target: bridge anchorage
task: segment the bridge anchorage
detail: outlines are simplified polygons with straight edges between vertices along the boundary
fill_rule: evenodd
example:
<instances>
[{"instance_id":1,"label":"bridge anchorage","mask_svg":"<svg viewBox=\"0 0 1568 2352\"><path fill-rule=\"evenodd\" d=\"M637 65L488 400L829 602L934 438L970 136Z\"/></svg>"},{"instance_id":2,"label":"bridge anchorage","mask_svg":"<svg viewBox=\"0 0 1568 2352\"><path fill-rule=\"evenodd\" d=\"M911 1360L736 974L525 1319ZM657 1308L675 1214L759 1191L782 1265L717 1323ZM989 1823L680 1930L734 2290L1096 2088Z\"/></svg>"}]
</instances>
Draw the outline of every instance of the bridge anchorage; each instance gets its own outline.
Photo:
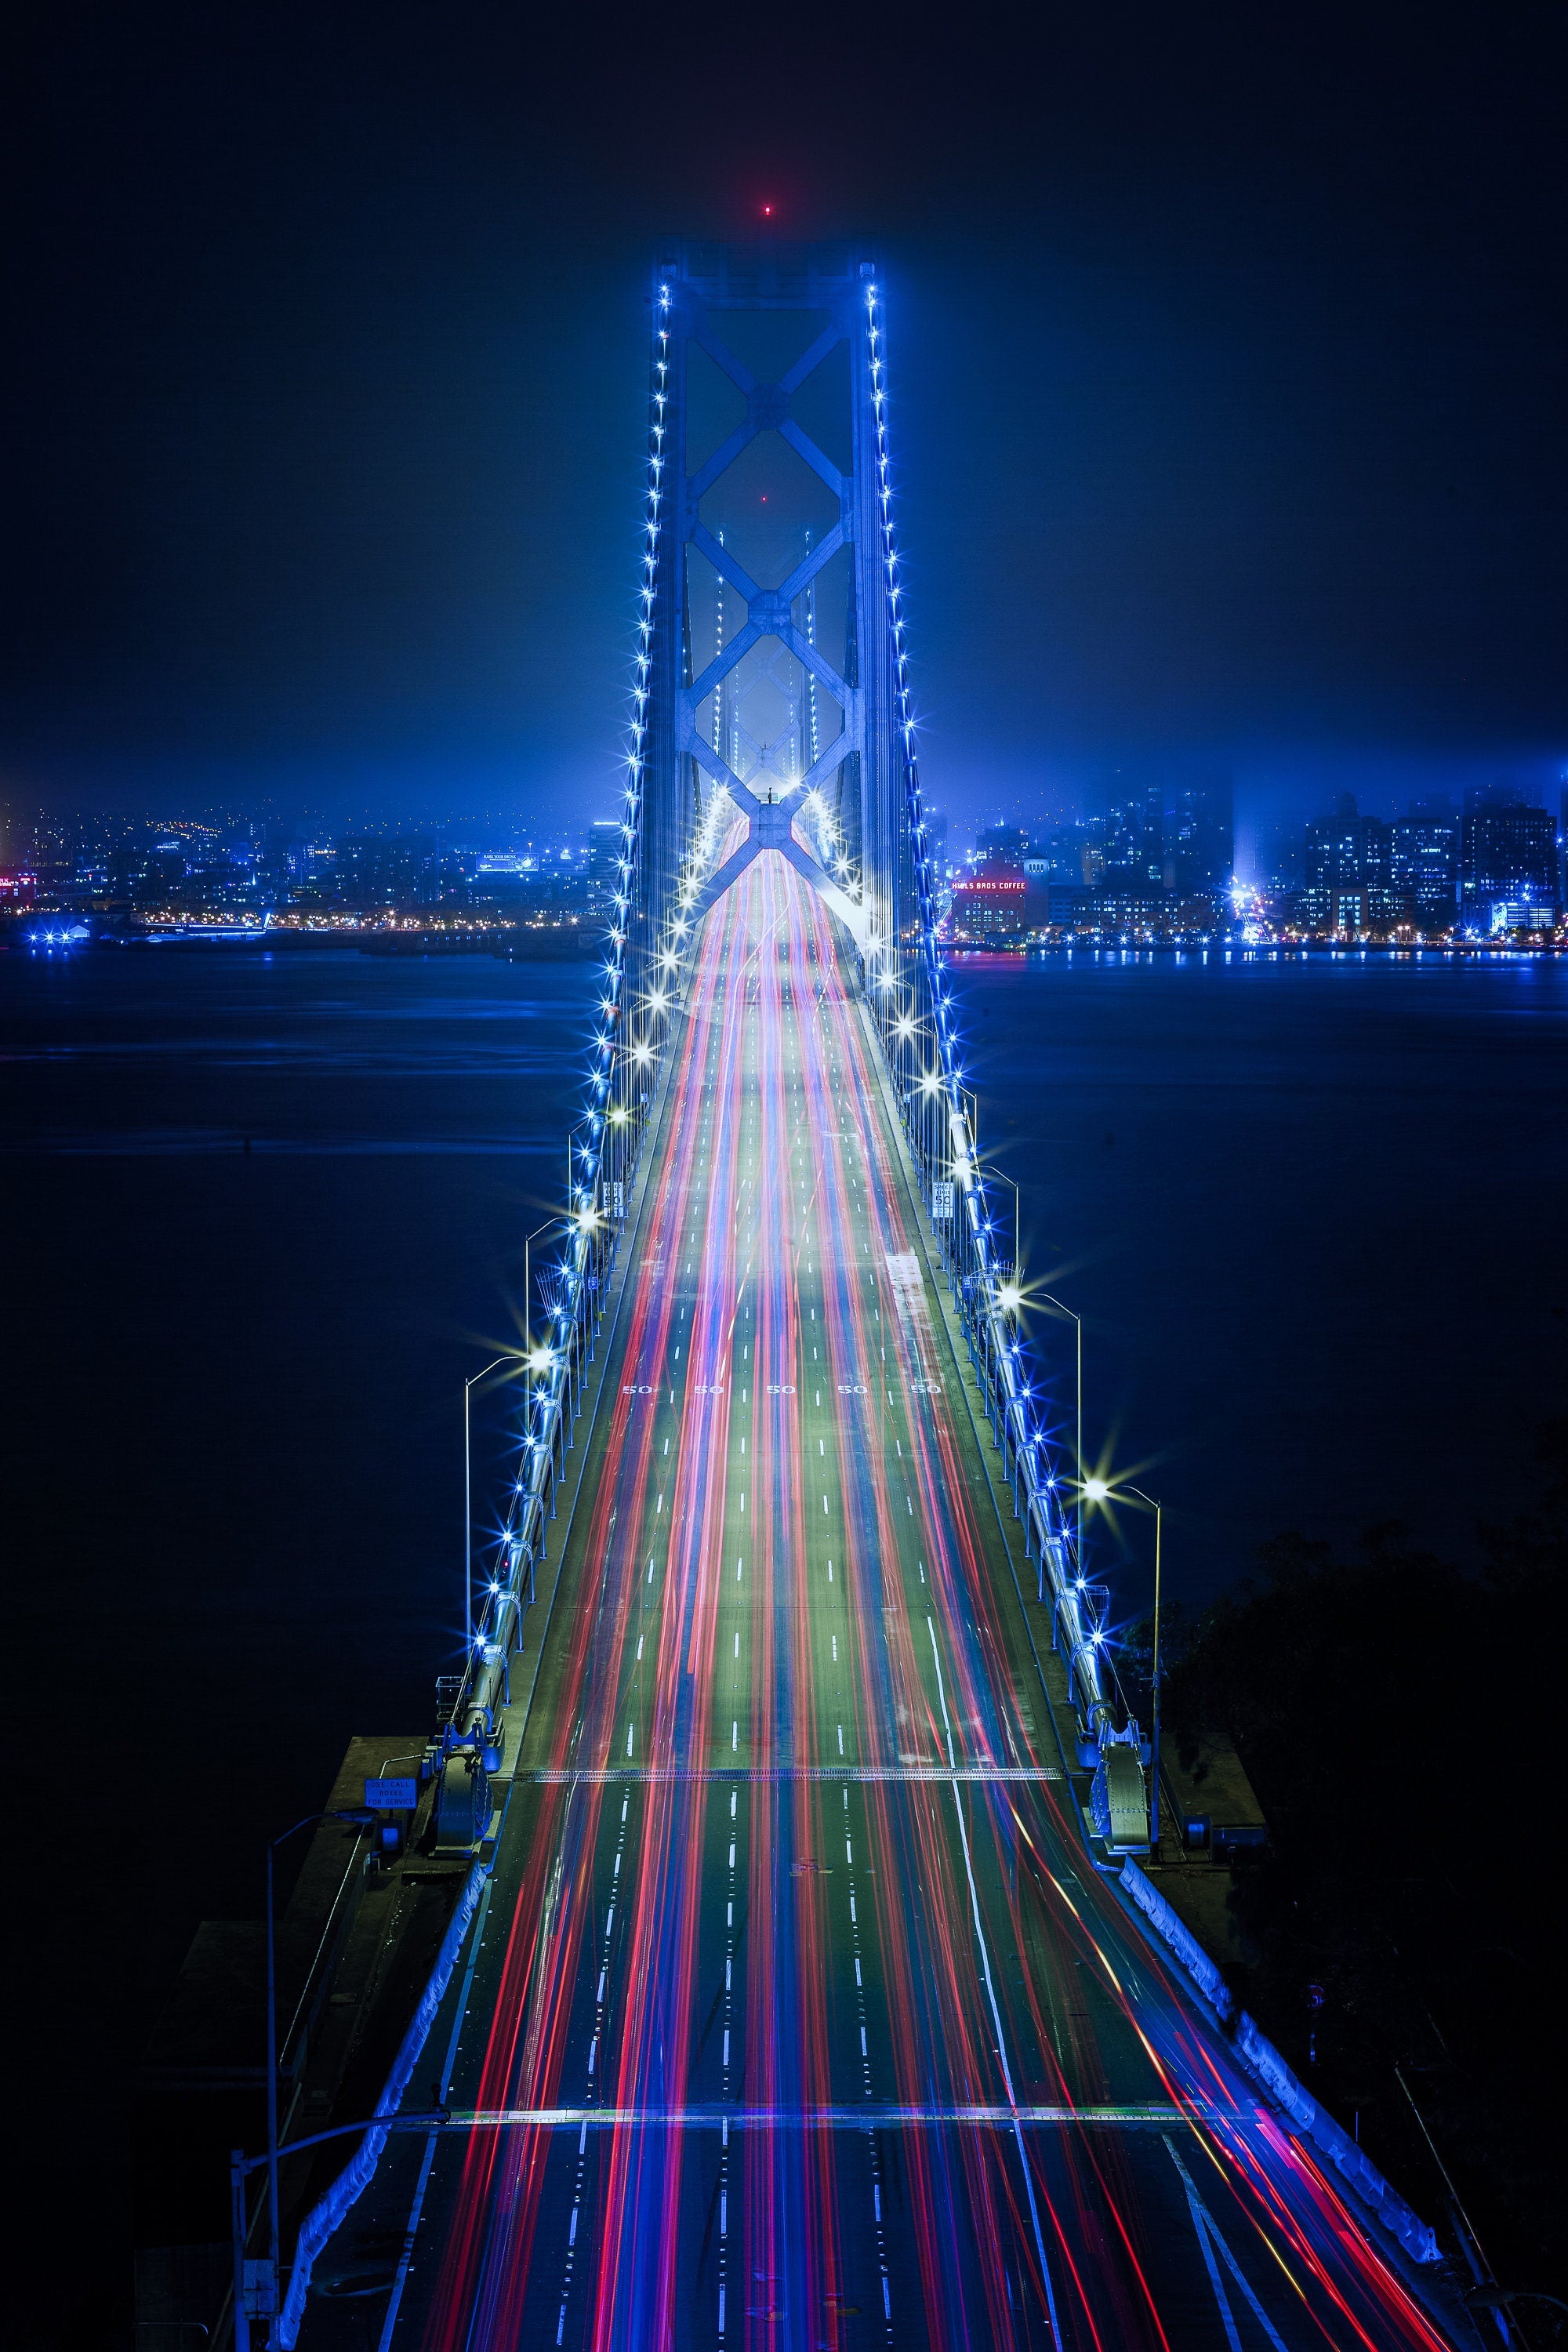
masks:
<instances>
[{"instance_id":1,"label":"bridge anchorage","mask_svg":"<svg viewBox=\"0 0 1568 2352\"><path fill-rule=\"evenodd\" d=\"M995 1213L963 1066L921 793L895 514L881 274L858 250L680 247L653 276L647 469L619 885L602 966L589 1072L540 1319L517 1358L520 1462L483 1550L462 1670L441 1685L437 1733L355 1743L289 1916L294 1948L319 1955L283 2001L279 2264L255 2160L233 2165L234 2293L214 2323L238 2344L488 2352L518 2347L1043 2347L1054 2352L1301 2352L1317 2339L1432 2352L1464 2331L1431 2280L1436 2240L1257 2032L1203 1944L1178 1844L1151 1840L1148 1741L1117 1686L1104 1590L1079 1553L1076 1470L1022 1329L1027 1297Z\"/></svg>"}]
</instances>

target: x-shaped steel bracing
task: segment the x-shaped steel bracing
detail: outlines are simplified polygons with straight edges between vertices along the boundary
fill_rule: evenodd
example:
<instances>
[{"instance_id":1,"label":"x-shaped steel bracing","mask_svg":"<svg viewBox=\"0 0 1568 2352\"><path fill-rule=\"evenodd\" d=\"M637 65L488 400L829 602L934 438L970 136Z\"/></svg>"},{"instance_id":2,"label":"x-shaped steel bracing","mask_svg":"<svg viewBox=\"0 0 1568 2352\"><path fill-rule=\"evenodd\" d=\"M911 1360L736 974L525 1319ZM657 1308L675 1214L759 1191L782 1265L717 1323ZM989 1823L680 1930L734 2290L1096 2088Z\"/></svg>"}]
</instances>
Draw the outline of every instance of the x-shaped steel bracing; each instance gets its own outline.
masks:
<instances>
[{"instance_id":1,"label":"x-shaped steel bracing","mask_svg":"<svg viewBox=\"0 0 1568 2352\"><path fill-rule=\"evenodd\" d=\"M791 396L843 338L836 326L825 330L776 383L762 383L705 326L690 337L732 382L747 402L747 416L685 484L686 545L697 550L748 607L746 624L693 681L677 693L677 747L724 789L750 823L746 840L707 881L687 914L693 926L766 848L775 849L810 883L865 950L868 922L867 911L794 835L791 803L826 782L862 740L861 698L795 624L792 607L847 541L845 520L853 485L788 415ZM843 729L805 773L761 797L741 780L721 752L697 728L697 710L752 649L770 636L777 638L830 694L843 713ZM763 590L698 518L700 501L754 437L774 429L839 499L839 520L776 590Z\"/></svg>"}]
</instances>

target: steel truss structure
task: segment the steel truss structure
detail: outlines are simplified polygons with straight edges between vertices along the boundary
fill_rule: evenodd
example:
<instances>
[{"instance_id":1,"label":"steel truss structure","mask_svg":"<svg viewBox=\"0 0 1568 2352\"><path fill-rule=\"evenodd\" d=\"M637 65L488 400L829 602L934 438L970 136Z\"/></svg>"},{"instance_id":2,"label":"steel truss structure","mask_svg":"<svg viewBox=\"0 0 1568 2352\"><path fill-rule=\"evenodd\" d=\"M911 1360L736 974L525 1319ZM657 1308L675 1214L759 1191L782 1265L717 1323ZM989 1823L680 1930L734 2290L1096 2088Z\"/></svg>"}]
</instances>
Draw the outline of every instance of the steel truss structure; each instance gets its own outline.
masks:
<instances>
[{"instance_id":1,"label":"steel truss structure","mask_svg":"<svg viewBox=\"0 0 1568 2352\"><path fill-rule=\"evenodd\" d=\"M529 1353L521 1464L475 1603L469 1655L441 1736L445 1807L468 1821L521 1630L668 1043L679 1021L680 976L703 917L750 863L769 850L787 859L832 908L852 945L934 1234L1079 1713L1084 1764L1093 1764L1096 1828L1121 1851L1147 1846L1146 1744L1114 1693L1100 1589L1089 1583L1077 1549L1073 1462L1060 1458L1043 1422L1043 1392L1021 1329L1017 1271L1005 1252L962 1068L921 800L890 458L883 286L875 260L854 248L679 247L662 256L653 278L647 470L620 871L584 1117L572 1139L573 1168L547 1322Z\"/></svg>"}]
</instances>

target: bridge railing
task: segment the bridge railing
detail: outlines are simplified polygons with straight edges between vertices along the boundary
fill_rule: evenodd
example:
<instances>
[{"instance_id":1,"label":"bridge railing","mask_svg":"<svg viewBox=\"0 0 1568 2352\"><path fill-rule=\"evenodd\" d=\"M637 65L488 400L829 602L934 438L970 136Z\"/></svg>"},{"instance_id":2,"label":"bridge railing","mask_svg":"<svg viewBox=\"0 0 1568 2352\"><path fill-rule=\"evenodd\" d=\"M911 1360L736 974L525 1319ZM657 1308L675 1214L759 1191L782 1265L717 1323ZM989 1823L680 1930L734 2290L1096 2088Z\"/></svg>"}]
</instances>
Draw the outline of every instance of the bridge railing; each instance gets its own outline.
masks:
<instances>
[{"instance_id":1,"label":"bridge railing","mask_svg":"<svg viewBox=\"0 0 1568 2352\"><path fill-rule=\"evenodd\" d=\"M1129 1791L1131 1756L1142 1754L1142 1735L1119 1698L1104 1626L1096 1622L1084 1563L1078 1555L1071 1471L1065 1473L1037 1408L1042 1387L1021 1328L1017 1270L1005 1254L979 1150L973 1099L964 1087L951 986L939 932L935 885L921 790L900 562L893 520L883 333L878 288L866 291L866 352L873 420L894 755L901 777L909 870L902 908L896 883L882 895L889 915L886 936L870 935L865 959L866 986L931 1223L952 1288L985 1410L1003 1455L1016 1509L1025 1522L1026 1548L1039 1575L1039 1598L1052 1606L1053 1641L1065 1651L1069 1685L1084 1727L1086 1755L1097 1759L1096 1811L1108 1832L1116 1826L1134 1843L1131 1806L1111 1822L1112 1783Z\"/></svg>"},{"instance_id":2,"label":"bridge railing","mask_svg":"<svg viewBox=\"0 0 1568 2352\"><path fill-rule=\"evenodd\" d=\"M948 1277L983 1405L999 1450L1016 1515L1025 1523L1026 1554L1038 1571L1038 1597L1053 1607L1053 1636L1068 1654L1076 1700L1097 1739L1114 1714L1113 1668L1089 1598L1093 1588L1078 1551L1073 1479L1040 1419L1045 1388L1022 1327L1023 1284L997 1221L979 1156L974 1120L957 1066L940 1049L951 1036L945 1023L904 1015L908 1034L900 1034L899 1015L879 1014L878 1026L939 1261ZM923 1049L931 1057L923 1068L911 1070L912 1055Z\"/></svg>"},{"instance_id":3,"label":"bridge railing","mask_svg":"<svg viewBox=\"0 0 1568 2352\"><path fill-rule=\"evenodd\" d=\"M656 603L663 551L666 417L669 368L668 320L661 304L654 312L646 501L618 878L606 940L584 1111L570 1137L567 1198L553 1231L556 1255L547 1263L552 1291L541 1330L531 1332L533 1299L526 1303L530 1331L518 1368L526 1381L521 1460L475 1595L470 1645L440 1737L441 1754L477 1778L485 1774L498 1706L510 1693L510 1670L547 1547L558 1492L646 1145L676 1000L676 982L690 907L713 862L726 806L716 793L693 828L669 906L651 903L647 876L645 813ZM633 952L634 933L655 943Z\"/></svg>"},{"instance_id":4,"label":"bridge railing","mask_svg":"<svg viewBox=\"0 0 1568 2352\"><path fill-rule=\"evenodd\" d=\"M697 824L668 907L649 904L645 817L657 597L661 572L669 341L666 296L654 314L644 541L619 883L608 937L585 1114L574 1132L568 1198L556 1232L555 1295L542 1335L521 1353L526 1389L521 1457L478 1595L470 1648L441 1745L480 1773L541 1561L652 1112L692 909L714 862L731 803L716 791ZM1038 1580L1103 1790L1109 1750L1142 1743L1119 1700L1103 1627L1093 1607L1058 1455L1037 1410L1040 1389L1021 1333L1013 1270L1000 1244L954 1032L954 1009L940 940L916 751L899 562L892 520L885 370L878 288L866 287L866 351L872 419L895 788L903 797L910 880L903 918L865 933L864 975L921 1187ZM633 929L656 943L628 966Z\"/></svg>"}]
</instances>

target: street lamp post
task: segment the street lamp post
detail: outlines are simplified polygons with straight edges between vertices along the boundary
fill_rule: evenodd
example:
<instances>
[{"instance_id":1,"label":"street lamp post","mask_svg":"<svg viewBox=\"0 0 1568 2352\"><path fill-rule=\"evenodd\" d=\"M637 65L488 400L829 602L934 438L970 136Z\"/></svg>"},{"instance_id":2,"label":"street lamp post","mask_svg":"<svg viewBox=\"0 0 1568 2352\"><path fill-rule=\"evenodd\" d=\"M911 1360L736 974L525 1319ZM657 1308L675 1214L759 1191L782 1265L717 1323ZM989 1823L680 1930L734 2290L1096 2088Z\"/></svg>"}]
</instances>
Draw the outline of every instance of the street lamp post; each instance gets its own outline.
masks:
<instances>
[{"instance_id":1,"label":"street lamp post","mask_svg":"<svg viewBox=\"0 0 1568 2352\"><path fill-rule=\"evenodd\" d=\"M572 1223L586 1245L577 1299L577 1345L568 1357L569 1378L574 1381L572 1411L574 1419L580 1413L584 1374L591 1355L590 1343L595 1307L588 1295L588 1286L597 1284L600 1278L602 1222L597 1184L579 1187L579 1196L574 1199Z\"/></svg>"},{"instance_id":2,"label":"street lamp post","mask_svg":"<svg viewBox=\"0 0 1568 2352\"><path fill-rule=\"evenodd\" d=\"M250 2314L246 2301L247 2182L256 2171L269 2163L271 2153L247 2157L243 2149L230 2150L231 2228L233 2268L232 2316L235 2352L250 2352ZM391 2133L471 2128L466 2118L454 2118L447 2108L371 2117L331 2127L290 2142L276 2151L279 2156L291 2156L331 2141L379 2129ZM275 2284L271 2300L276 2306L278 2300ZM276 2307L269 2316L279 2316Z\"/></svg>"},{"instance_id":3,"label":"street lamp post","mask_svg":"<svg viewBox=\"0 0 1568 2352\"><path fill-rule=\"evenodd\" d=\"M998 1179L1009 1184L1015 1194L1013 1277L1015 1283L1019 1282L1020 1253L1020 1189L1016 1181L994 1162L983 1163L976 1160L976 1165L983 1174Z\"/></svg>"},{"instance_id":4,"label":"street lamp post","mask_svg":"<svg viewBox=\"0 0 1568 2352\"><path fill-rule=\"evenodd\" d=\"M937 1179L939 1117L939 1083L933 1072L927 1070L916 1080L912 1078L906 1098L918 1123L918 1147L926 1209L934 1215L931 1187ZM948 1244L940 1236L944 1254Z\"/></svg>"},{"instance_id":5,"label":"street lamp post","mask_svg":"<svg viewBox=\"0 0 1568 2352\"><path fill-rule=\"evenodd\" d=\"M536 1350L531 1340L531 1251L532 1242L543 1234L560 1232L558 1220L552 1218L547 1220L524 1238L525 1276L524 1317L524 1355L529 1373L529 1410L531 1414L535 1395L534 1376L539 1370L550 1369L551 1360L548 1349ZM552 1516L554 1515L554 1479L552 1467L551 1474ZM565 1443L571 1444L570 1422L565 1426Z\"/></svg>"},{"instance_id":6,"label":"street lamp post","mask_svg":"<svg viewBox=\"0 0 1568 2352\"><path fill-rule=\"evenodd\" d=\"M1155 1517L1153 1631L1152 1645L1151 1841L1156 1861L1159 1852L1161 1743L1161 1627L1163 1507L1160 1502L1142 1494L1142 1490L1129 1488L1153 1509Z\"/></svg>"},{"instance_id":7,"label":"street lamp post","mask_svg":"<svg viewBox=\"0 0 1568 2352\"><path fill-rule=\"evenodd\" d=\"M577 1187L576 1163L578 1156L577 1136L586 1121L585 1118L577 1121L568 1131L566 1149L566 1201L569 1208L575 1204Z\"/></svg>"},{"instance_id":8,"label":"street lamp post","mask_svg":"<svg viewBox=\"0 0 1568 2352\"><path fill-rule=\"evenodd\" d=\"M1128 1482L1113 1487L1099 1480L1089 1482L1094 1490L1092 1499L1115 1500L1120 1494L1133 1496L1154 1513L1154 1580L1152 1681L1152 1743L1151 1843L1157 1859L1159 1844L1161 1738L1161 1626L1163 1550L1163 1504Z\"/></svg>"},{"instance_id":9,"label":"street lamp post","mask_svg":"<svg viewBox=\"0 0 1568 2352\"><path fill-rule=\"evenodd\" d=\"M473 1654L474 1630L472 1605L471 1456L470 1396L472 1388L511 1359L510 1351L498 1357L464 1383L465 1569L466 1659Z\"/></svg>"},{"instance_id":10,"label":"street lamp post","mask_svg":"<svg viewBox=\"0 0 1568 2352\"><path fill-rule=\"evenodd\" d=\"M532 1242L542 1234L555 1229L558 1221L552 1218L547 1220L524 1238L525 1276L524 1305L524 1355L531 1355L531 1250Z\"/></svg>"},{"instance_id":11,"label":"street lamp post","mask_svg":"<svg viewBox=\"0 0 1568 2352\"><path fill-rule=\"evenodd\" d=\"M993 1270L993 1290L1005 1313L1016 1317L1022 1302L1021 1259L1021 1196L1018 1182L994 1162L985 1163L976 1154L973 1164L982 1180L994 1177L1008 1184L1014 1192L1013 1248L1010 1272L1006 1286L997 1283ZM1006 1462L1005 1420L1002 1419L998 1433ZM1017 1459L1017 1442L1015 1436L1014 1452L1015 1470ZM1016 1510L1016 1496L1015 1491L1014 1500Z\"/></svg>"},{"instance_id":12,"label":"street lamp post","mask_svg":"<svg viewBox=\"0 0 1568 2352\"><path fill-rule=\"evenodd\" d=\"M574 1213L580 1205L579 1194L589 1194L590 1187L580 1182L575 1163L580 1160L592 1158L590 1147L578 1145L575 1139L584 1128L590 1125L594 1114L589 1113L578 1120L569 1132L567 1150L567 1200L569 1208ZM592 1205L597 1206L596 1196Z\"/></svg>"},{"instance_id":13,"label":"street lamp post","mask_svg":"<svg viewBox=\"0 0 1568 2352\"><path fill-rule=\"evenodd\" d=\"M1079 1574L1083 1572L1082 1543L1085 1465L1083 1444L1083 1368L1081 1317L1052 1294L1041 1292L1037 1296L1074 1321L1076 1336L1076 1411L1075 1452L1076 1495L1075 1510L1075 1554Z\"/></svg>"}]
</instances>

